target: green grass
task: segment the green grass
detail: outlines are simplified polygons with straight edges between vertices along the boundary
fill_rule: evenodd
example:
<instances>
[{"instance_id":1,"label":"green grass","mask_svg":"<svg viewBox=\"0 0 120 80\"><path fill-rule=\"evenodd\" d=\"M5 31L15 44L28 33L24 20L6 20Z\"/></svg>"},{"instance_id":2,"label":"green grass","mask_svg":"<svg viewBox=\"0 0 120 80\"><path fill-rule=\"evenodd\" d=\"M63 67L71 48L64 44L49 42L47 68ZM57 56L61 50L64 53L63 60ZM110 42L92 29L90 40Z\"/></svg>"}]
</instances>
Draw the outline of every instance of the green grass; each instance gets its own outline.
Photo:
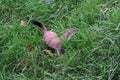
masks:
<instances>
[{"instance_id":1,"label":"green grass","mask_svg":"<svg viewBox=\"0 0 120 80\"><path fill-rule=\"evenodd\" d=\"M118 0L62 0L24 0L26 1L21 0L17 1L18 0L1 0L0 3L0 80L120 80L120 1ZM53 52L54 56L53 58L48 56L42 51L48 48L47 47L44 42L43 33L36 27L29 22L33 19L40 21L50 30L56 31L59 35L63 34L66 29L75 27L79 28L78 32L72 37L70 41L63 42L65 49L65 53L62 57L58 57L56 52ZM20 26L20 21L23 20L27 23L24 27ZM27 46L32 44L32 48L28 49Z\"/></svg>"}]
</instances>

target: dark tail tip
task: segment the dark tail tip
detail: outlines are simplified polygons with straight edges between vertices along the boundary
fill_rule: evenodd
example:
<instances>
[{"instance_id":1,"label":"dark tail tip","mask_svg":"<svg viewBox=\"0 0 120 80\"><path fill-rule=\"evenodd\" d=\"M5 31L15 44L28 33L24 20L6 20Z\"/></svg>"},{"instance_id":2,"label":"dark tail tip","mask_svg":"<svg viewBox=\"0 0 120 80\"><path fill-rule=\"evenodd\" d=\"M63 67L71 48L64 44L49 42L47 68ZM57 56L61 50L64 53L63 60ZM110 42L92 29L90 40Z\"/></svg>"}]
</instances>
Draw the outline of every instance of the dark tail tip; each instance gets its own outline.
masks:
<instances>
[{"instance_id":1,"label":"dark tail tip","mask_svg":"<svg viewBox=\"0 0 120 80\"><path fill-rule=\"evenodd\" d=\"M40 27L43 26L42 23L39 22L34 20L31 20L31 23Z\"/></svg>"}]
</instances>

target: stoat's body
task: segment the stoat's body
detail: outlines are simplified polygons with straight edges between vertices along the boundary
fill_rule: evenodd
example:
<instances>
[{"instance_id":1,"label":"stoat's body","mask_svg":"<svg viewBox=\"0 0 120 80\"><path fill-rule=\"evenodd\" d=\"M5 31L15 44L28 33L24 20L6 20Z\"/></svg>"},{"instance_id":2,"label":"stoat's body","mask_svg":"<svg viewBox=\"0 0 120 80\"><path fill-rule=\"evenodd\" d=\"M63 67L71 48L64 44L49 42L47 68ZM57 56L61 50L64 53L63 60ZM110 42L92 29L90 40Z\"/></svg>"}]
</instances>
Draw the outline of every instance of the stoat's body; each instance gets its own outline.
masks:
<instances>
[{"instance_id":1,"label":"stoat's body","mask_svg":"<svg viewBox=\"0 0 120 80\"><path fill-rule=\"evenodd\" d=\"M61 38L58 37L56 33L52 31L48 31L46 27L40 23L41 22L35 21L33 20L32 22L33 24L39 26L37 27L41 27L39 28L43 31L44 35L44 38L45 42L48 46L53 48L57 50L58 55L61 56L63 52L62 44L61 40L62 42L62 39L68 39L69 40L73 33L77 31L77 29L75 28L68 29L61 37Z\"/></svg>"}]
</instances>

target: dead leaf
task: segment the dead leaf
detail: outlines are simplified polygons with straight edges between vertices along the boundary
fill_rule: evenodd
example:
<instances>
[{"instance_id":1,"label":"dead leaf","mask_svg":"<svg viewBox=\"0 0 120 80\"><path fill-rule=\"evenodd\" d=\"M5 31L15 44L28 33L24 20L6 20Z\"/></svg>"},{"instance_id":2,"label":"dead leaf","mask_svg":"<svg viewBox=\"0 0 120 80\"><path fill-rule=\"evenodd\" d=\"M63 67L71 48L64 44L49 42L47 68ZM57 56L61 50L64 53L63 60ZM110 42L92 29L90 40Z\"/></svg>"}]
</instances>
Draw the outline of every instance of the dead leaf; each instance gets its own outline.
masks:
<instances>
[{"instance_id":1,"label":"dead leaf","mask_svg":"<svg viewBox=\"0 0 120 80\"><path fill-rule=\"evenodd\" d=\"M29 43L26 47L28 51L29 50L33 48L34 47L30 44Z\"/></svg>"},{"instance_id":2,"label":"dead leaf","mask_svg":"<svg viewBox=\"0 0 120 80\"><path fill-rule=\"evenodd\" d=\"M54 57L50 50L43 50L45 53L51 57Z\"/></svg>"},{"instance_id":3,"label":"dead leaf","mask_svg":"<svg viewBox=\"0 0 120 80\"><path fill-rule=\"evenodd\" d=\"M21 26L25 26L25 21L21 20L20 25Z\"/></svg>"}]
</instances>

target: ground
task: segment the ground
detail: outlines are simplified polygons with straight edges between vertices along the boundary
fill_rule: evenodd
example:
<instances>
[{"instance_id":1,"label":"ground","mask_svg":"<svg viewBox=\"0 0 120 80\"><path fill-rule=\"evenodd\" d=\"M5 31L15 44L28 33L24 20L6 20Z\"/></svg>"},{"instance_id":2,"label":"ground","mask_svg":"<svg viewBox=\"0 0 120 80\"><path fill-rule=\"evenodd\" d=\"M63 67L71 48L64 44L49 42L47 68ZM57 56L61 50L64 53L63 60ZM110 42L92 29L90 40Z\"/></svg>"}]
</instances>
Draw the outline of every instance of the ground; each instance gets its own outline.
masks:
<instances>
[{"instance_id":1,"label":"ground","mask_svg":"<svg viewBox=\"0 0 120 80\"><path fill-rule=\"evenodd\" d=\"M0 3L0 80L120 80L120 24L120 0L23 0L1 0ZM42 22L47 28L49 30L55 31L59 36L64 33L66 29L75 27L79 29L75 35L68 41L63 41L63 45L65 50L65 52L62 57L58 57L56 52L52 50L53 57L49 55L45 54L45 50L48 49L46 44L44 43L43 34L41 30L37 27L30 23L31 20L36 20Z\"/></svg>"}]
</instances>

